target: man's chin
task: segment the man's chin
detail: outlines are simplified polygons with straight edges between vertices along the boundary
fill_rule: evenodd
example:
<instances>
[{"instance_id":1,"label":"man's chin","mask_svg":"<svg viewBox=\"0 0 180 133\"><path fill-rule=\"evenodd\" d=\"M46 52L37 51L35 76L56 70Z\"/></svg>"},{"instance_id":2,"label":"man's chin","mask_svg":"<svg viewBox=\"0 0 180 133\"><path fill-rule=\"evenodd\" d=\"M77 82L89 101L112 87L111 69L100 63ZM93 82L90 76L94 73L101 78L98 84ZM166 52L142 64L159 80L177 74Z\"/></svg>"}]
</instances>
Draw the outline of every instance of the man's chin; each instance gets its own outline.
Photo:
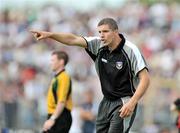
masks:
<instances>
[{"instance_id":1,"label":"man's chin","mask_svg":"<svg viewBox=\"0 0 180 133\"><path fill-rule=\"evenodd\" d=\"M104 46L108 46L108 43L103 43Z\"/></svg>"},{"instance_id":2,"label":"man's chin","mask_svg":"<svg viewBox=\"0 0 180 133\"><path fill-rule=\"evenodd\" d=\"M106 46L108 45L109 44L103 41L100 42L105 46Z\"/></svg>"}]
</instances>

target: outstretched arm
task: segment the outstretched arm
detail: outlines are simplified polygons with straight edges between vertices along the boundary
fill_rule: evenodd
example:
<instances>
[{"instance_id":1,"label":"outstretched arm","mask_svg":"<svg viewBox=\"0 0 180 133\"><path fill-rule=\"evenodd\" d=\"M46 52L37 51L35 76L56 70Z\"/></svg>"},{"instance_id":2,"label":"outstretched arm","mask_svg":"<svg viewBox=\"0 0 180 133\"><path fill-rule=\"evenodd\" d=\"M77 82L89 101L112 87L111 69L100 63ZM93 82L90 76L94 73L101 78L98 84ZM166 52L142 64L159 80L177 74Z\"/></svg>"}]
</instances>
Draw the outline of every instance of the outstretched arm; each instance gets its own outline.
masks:
<instances>
[{"instance_id":1,"label":"outstretched arm","mask_svg":"<svg viewBox=\"0 0 180 133\"><path fill-rule=\"evenodd\" d=\"M55 40L66 45L73 46L78 46L86 48L87 46L87 44L84 38L80 36L74 35L76 34L68 33L58 33L50 32L42 31L34 30L29 31L32 33L37 40L40 40L48 38Z\"/></svg>"}]
</instances>

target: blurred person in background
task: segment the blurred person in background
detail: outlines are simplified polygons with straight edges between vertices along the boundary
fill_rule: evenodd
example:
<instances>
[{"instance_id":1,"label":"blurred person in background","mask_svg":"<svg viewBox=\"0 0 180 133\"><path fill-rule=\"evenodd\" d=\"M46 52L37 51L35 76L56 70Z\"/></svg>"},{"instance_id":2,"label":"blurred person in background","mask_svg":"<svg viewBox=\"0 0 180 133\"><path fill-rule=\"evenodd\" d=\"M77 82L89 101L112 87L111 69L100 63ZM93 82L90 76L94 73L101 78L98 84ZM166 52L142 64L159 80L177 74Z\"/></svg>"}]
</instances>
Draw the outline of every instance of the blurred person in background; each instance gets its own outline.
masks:
<instances>
[{"instance_id":1,"label":"blurred person in background","mask_svg":"<svg viewBox=\"0 0 180 133\"><path fill-rule=\"evenodd\" d=\"M104 18L99 22L97 27L100 37L84 37L69 33L58 33L42 31L30 30L36 38L38 40L49 38L70 46L78 46L83 47L94 61L96 66L97 71L100 79L102 91L104 95L104 97L100 104L96 121L96 132L99 133L109 132L110 133L128 133L131 127L135 117L136 113L137 104L140 99L144 94L148 87L150 82L149 75L145 61L142 55L136 46L132 43L125 39L123 35L119 33L117 24L115 20L111 18Z\"/></svg>"},{"instance_id":2,"label":"blurred person in background","mask_svg":"<svg viewBox=\"0 0 180 133\"><path fill-rule=\"evenodd\" d=\"M83 121L82 126L82 133L93 133L95 129L95 123L96 113L93 106L94 106L93 100L94 98L94 92L90 89L87 90L83 93L84 101L81 106L80 112L80 116Z\"/></svg>"},{"instance_id":3,"label":"blurred person in background","mask_svg":"<svg viewBox=\"0 0 180 133\"><path fill-rule=\"evenodd\" d=\"M43 133L68 133L70 129L72 122L72 118L71 114L72 106L71 86L71 79L67 72L65 71L65 67L68 62L68 56L65 52L59 51L53 51L51 57L51 65L52 69L55 73L55 74L54 78L53 78L49 88L47 98L48 114L48 118L45 122L43 128Z\"/></svg>"},{"instance_id":4,"label":"blurred person in background","mask_svg":"<svg viewBox=\"0 0 180 133\"><path fill-rule=\"evenodd\" d=\"M176 121L176 126L178 130L179 133L180 133L180 98L177 98L173 103L171 106L171 110L174 111L176 111L178 115Z\"/></svg>"},{"instance_id":5,"label":"blurred person in background","mask_svg":"<svg viewBox=\"0 0 180 133\"><path fill-rule=\"evenodd\" d=\"M7 88L5 88L3 93L4 107L4 114L6 127L10 129L14 129L16 128L18 123L15 121L17 121L18 107L17 102L17 98L19 95L18 87L19 87L17 83L15 82L9 81L7 84Z\"/></svg>"}]
</instances>

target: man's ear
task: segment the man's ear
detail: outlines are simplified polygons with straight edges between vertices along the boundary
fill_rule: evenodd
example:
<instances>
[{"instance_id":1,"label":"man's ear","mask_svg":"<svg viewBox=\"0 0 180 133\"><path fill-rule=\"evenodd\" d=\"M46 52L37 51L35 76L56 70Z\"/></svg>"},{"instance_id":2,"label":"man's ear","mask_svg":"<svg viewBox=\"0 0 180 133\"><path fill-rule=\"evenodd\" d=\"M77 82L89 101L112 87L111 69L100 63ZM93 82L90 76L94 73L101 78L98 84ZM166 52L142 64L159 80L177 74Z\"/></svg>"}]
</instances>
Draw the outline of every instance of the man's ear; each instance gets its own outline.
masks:
<instances>
[{"instance_id":1,"label":"man's ear","mask_svg":"<svg viewBox=\"0 0 180 133\"><path fill-rule=\"evenodd\" d=\"M119 32L116 28L116 30L114 30L114 32L119 34Z\"/></svg>"},{"instance_id":2,"label":"man's ear","mask_svg":"<svg viewBox=\"0 0 180 133\"><path fill-rule=\"evenodd\" d=\"M65 63L63 59L60 59L60 64L63 65L65 64L63 63Z\"/></svg>"}]
</instances>

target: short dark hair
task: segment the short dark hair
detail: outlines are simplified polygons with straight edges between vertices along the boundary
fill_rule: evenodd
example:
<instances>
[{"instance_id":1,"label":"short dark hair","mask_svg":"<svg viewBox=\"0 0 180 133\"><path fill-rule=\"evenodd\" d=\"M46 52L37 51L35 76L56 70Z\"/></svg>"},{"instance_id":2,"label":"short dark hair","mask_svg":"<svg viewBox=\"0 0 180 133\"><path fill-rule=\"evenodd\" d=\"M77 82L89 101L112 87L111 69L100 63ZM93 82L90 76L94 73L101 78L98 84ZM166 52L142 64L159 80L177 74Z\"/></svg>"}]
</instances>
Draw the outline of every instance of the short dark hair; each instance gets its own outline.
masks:
<instances>
[{"instance_id":1,"label":"short dark hair","mask_svg":"<svg viewBox=\"0 0 180 133\"><path fill-rule=\"evenodd\" d=\"M118 26L116 21L112 18L105 18L101 20L98 24L98 26L105 25L107 24L110 28L110 29L114 30L118 30Z\"/></svg>"},{"instance_id":2,"label":"short dark hair","mask_svg":"<svg viewBox=\"0 0 180 133\"><path fill-rule=\"evenodd\" d=\"M62 59L64 60L64 65L66 65L68 63L69 59L69 58L66 52L57 50L58 51L54 51L53 50L52 55L57 55L57 57L59 60Z\"/></svg>"}]
</instances>

